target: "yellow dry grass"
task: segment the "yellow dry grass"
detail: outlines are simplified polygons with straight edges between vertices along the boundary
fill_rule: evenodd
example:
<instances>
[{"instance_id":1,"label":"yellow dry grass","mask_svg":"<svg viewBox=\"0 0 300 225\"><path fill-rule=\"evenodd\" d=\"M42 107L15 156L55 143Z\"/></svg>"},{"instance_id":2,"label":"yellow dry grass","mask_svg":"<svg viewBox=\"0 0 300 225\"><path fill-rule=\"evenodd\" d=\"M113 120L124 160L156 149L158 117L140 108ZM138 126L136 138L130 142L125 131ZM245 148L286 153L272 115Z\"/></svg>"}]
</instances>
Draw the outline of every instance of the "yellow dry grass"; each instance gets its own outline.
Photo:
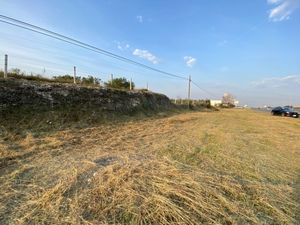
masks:
<instances>
[{"instance_id":1,"label":"yellow dry grass","mask_svg":"<svg viewBox=\"0 0 300 225\"><path fill-rule=\"evenodd\" d=\"M91 128L65 130L38 135L29 133L26 137L16 136L3 137L0 141L0 224L299 224L300 204L300 119L272 117L268 114L245 110L223 110L218 112L202 112L188 113L162 118L155 118L102 125Z\"/></svg>"}]
</instances>

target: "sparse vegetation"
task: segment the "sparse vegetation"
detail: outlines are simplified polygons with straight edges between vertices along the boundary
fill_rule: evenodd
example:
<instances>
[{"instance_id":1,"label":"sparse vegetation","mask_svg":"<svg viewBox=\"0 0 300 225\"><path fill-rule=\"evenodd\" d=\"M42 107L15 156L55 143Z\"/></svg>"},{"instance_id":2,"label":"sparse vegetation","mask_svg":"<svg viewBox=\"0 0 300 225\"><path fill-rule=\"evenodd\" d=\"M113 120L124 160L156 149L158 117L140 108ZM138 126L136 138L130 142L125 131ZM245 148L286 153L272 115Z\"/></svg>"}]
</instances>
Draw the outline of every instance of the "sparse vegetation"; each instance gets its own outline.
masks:
<instances>
[{"instance_id":1,"label":"sparse vegetation","mask_svg":"<svg viewBox=\"0 0 300 225\"><path fill-rule=\"evenodd\" d=\"M7 75L9 76L7 77L18 79L23 79L32 81L49 82L56 82L52 79L48 78L42 76L38 74L37 75L29 74L24 73L26 72L21 72L21 70L17 68L14 68L9 71ZM2 71L0 71L0 77L3 78L4 76L4 72Z\"/></svg>"},{"instance_id":2,"label":"sparse vegetation","mask_svg":"<svg viewBox=\"0 0 300 225\"><path fill-rule=\"evenodd\" d=\"M53 79L54 80L59 83L73 83L74 81L74 80L73 76L69 75L64 75L60 76L54 76ZM75 79L76 83L81 83L81 77L78 77L78 75Z\"/></svg>"},{"instance_id":3,"label":"sparse vegetation","mask_svg":"<svg viewBox=\"0 0 300 225\"><path fill-rule=\"evenodd\" d=\"M106 83L105 82L105 86L109 88L120 89L125 89L129 90L130 88L130 81L127 80L127 79L123 77L124 78L115 78L112 80ZM133 82L132 83L132 88L133 90L135 86Z\"/></svg>"},{"instance_id":4,"label":"sparse vegetation","mask_svg":"<svg viewBox=\"0 0 300 225\"><path fill-rule=\"evenodd\" d=\"M74 79L73 76L69 75L65 75L53 76L52 78L48 78L38 74L26 74L26 72L22 72L21 70L17 68L12 68L8 73L8 77L17 79L21 79L33 81L42 82L61 83L74 83ZM98 78L91 76L83 77L77 76L76 79L76 83L78 84L90 86L99 86L101 80ZM4 72L0 70L0 77L4 77Z\"/></svg>"},{"instance_id":5,"label":"sparse vegetation","mask_svg":"<svg viewBox=\"0 0 300 225\"><path fill-rule=\"evenodd\" d=\"M298 120L278 117L272 117L267 114L245 110L234 110L230 109L212 113L200 112L188 113L166 117L106 123L90 128L73 128L64 130L38 133L29 130L21 135L8 131L3 127L0 142L0 224L200 224L299 224L300 209L299 205L300 163L299 152L300 140L299 131L300 125ZM23 124L30 121L16 121L15 126L25 131ZM52 126L48 122L45 127Z\"/></svg>"}]
</instances>

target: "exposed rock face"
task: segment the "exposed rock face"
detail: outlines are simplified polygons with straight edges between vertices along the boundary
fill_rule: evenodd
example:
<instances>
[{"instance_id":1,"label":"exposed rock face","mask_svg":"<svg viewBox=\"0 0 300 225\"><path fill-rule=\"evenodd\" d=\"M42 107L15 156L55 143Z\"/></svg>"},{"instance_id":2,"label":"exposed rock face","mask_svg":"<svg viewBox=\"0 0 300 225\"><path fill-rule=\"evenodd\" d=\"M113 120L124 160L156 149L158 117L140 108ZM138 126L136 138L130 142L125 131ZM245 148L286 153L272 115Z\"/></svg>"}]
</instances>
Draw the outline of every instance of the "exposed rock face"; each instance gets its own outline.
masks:
<instances>
[{"instance_id":1,"label":"exposed rock face","mask_svg":"<svg viewBox=\"0 0 300 225\"><path fill-rule=\"evenodd\" d=\"M53 84L49 84L9 79L8 80L0 79L0 111L4 112L7 109L22 107L30 108L31 107L35 108L52 109L64 107L97 107L102 110L106 111L129 112L143 109L148 110L167 109L173 106L170 101L165 95L148 92L134 91L127 91L98 88L94 88L71 85Z\"/></svg>"}]
</instances>

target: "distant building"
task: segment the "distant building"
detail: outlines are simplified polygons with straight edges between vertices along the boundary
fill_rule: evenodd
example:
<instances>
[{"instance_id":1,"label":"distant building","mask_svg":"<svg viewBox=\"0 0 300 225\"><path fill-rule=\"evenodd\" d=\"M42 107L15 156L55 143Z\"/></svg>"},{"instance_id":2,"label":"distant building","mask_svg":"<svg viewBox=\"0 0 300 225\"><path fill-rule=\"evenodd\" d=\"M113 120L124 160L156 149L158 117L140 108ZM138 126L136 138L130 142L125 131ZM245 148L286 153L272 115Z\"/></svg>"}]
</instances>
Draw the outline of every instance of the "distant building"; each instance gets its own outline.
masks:
<instances>
[{"instance_id":1,"label":"distant building","mask_svg":"<svg viewBox=\"0 0 300 225\"><path fill-rule=\"evenodd\" d=\"M222 98L222 100L210 100L210 105L216 107L223 106L227 107L225 106L233 106L235 107L239 105L239 101L235 99L234 98L231 94L225 93Z\"/></svg>"},{"instance_id":2,"label":"distant building","mask_svg":"<svg viewBox=\"0 0 300 225\"><path fill-rule=\"evenodd\" d=\"M220 106L222 104L222 100L210 100L210 105L216 107Z\"/></svg>"}]
</instances>

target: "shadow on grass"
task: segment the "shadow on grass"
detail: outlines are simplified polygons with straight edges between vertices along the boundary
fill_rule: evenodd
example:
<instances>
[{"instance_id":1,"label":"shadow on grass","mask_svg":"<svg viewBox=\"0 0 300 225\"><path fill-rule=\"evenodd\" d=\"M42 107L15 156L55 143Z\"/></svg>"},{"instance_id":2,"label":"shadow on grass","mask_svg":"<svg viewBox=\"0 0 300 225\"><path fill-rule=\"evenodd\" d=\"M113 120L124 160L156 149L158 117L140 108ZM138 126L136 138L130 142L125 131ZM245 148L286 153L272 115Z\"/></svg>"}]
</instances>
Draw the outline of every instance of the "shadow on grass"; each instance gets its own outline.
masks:
<instances>
[{"instance_id":1,"label":"shadow on grass","mask_svg":"<svg viewBox=\"0 0 300 225\"><path fill-rule=\"evenodd\" d=\"M150 110L140 109L126 112L108 111L102 110L95 107L69 107L53 109L49 110L49 108L43 108L35 109L31 107L24 108L20 108L12 109L6 112L0 111L0 132L3 140L8 140L12 138L15 140L16 137L23 138L29 133L31 133L36 137L40 137L48 134L54 132L69 129L83 129L89 127L94 127L104 125L118 124L131 121L137 121L169 117L176 114L192 112L206 111L209 109L197 108L192 110L181 108L177 108Z\"/></svg>"}]
</instances>

